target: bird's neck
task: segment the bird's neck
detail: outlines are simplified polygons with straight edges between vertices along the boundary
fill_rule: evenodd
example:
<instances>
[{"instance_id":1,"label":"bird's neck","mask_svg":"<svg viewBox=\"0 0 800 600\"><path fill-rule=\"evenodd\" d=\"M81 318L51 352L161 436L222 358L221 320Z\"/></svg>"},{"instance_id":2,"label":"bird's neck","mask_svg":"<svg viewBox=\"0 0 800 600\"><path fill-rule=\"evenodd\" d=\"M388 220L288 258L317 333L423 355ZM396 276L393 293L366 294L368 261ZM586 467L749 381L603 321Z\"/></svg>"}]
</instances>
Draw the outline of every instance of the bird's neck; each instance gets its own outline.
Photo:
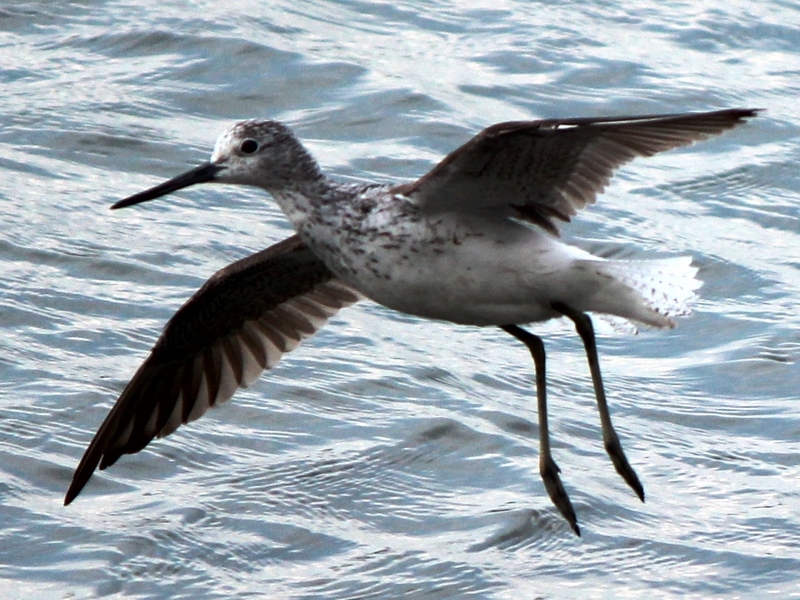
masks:
<instances>
[{"instance_id":1,"label":"bird's neck","mask_svg":"<svg viewBox=\"0 0 800 600\"><path fill-rule=\"evenodd\" d=\"M330 211L341 199L343 186L325 176L317 167L314 171L306 171L303 177L294 179L279 189L268 190L287 217L298 231L307 226L309 219L319 220L321 216Z\"/></svg>"}]
</instances>

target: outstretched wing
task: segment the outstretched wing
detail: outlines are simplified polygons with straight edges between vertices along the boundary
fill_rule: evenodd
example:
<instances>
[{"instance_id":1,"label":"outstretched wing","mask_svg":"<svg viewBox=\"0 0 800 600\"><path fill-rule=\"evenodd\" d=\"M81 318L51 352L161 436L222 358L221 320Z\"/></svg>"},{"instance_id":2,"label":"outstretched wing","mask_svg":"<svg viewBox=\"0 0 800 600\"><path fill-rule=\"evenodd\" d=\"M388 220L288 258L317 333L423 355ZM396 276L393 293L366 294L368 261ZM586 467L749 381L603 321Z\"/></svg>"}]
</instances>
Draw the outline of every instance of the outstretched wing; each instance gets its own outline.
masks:
<instances>
[{"instance_id":1,"label":"outstretched wing","mask_svg":"<svg viewBox=\"0 0 800 600\"><path fill-rule=\"evenodd\" d=\"M447 156L432 170L414 183L399 186L396 191L414 199L422 209L430 212L463 211L484 211L530 221L553 233L558 234L557 220L566 222L587 204L592 204L608 183L615 169L639 156L648 156L710 137L731 128L756 115L758 109L730 109L712 112L611 118L581 118L500 123L489 127Z\"/></svg>"},{"instance_id":2,"label":"outstretched wing","mask_svg":"<svg viewBox=\"0 0 800 600\"><path fill-rule=\"evenodd\" d=\"M338 310L358 301L363 296L338 280L296 235L218 271L181 308L170 320L151 352L124 390L95 435L76 470L65 499L67 505L76 497L98 466L103 469L113 464L122 454L138 452L154 438L169 435L181 425L199 417L211 407L230 398L239 386L247 386L306 338L312 336Z\"/></svg>"}]
</instances>

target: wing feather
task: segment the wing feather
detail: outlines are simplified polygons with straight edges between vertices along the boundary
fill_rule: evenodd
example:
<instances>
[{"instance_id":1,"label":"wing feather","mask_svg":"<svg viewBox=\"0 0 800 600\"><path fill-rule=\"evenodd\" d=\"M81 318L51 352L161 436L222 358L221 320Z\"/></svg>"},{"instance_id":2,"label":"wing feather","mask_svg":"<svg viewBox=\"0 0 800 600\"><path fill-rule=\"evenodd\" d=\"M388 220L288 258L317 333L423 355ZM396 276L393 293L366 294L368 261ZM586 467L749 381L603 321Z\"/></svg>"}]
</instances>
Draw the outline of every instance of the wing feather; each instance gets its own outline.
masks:
<instances>
[{"instance_id":1,"label":"wing feather","mask_svg":"<svg viewBox=\"0 0 800 600\"><path fill-rule=\"evenodd\" d=\"M702 140L736 126L757 113L757 109L729 109L711 112L631 117L547 120L500 123L487 128L461 147L453 151L426 175L413 183L395 187L395 191L414 199L422 209L429 212L466 211L490 211L496 215L526 219L557 235L557 221L567 221L588 204L592 204L607 185L616 169L639 156L647 156Z\"/></svg>"},{"instance_id":2,"label":"wing feather","mask_svg":"<svg viewBox=\"0 0 800 600\"><path fill-rule=\"evenodd\" d=\"M211 407L230 399L238 387L250 385L264 369L275 366L283 354L292 350L304 339L311 336L339 310L360 300L360 294L337 279L296 235L276 245L218 271L171 319L149 355L124 390L92 440L76 470L65 500L68 505L82 489L98 465L103 469L113 464L122 454L138 452L154 438L169 435L181 425L200 417Z\"/></svg>"}]
</instances>

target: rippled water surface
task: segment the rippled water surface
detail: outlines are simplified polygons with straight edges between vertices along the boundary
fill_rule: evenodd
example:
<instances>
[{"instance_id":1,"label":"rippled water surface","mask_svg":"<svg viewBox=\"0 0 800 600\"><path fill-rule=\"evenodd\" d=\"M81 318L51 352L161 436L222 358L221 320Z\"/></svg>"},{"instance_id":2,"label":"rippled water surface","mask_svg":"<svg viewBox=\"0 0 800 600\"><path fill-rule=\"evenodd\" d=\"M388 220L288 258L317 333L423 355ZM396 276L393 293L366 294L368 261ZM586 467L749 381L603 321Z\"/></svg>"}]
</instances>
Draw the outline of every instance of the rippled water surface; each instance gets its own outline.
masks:
<instances>
[{"instance_id":1,"label":"rippled water surface","mask_svg":"<svg viewBox=\"0 0 800 600\"><path fill-rule=\"evenodd\" d=\"M0 182L0 597L78 598L122 594L133 597L414 598L787 597L800 596L800 270L800 122L800 8L788 1L540 3L519 2L101 2L8 2L1 7ZM565 229L565 238L595 253L649 256L693 254L704 283L695 313L673 331L601 336L600 353L615 422L648 495L641 504L614 471L603 449L581 342L565 322L536 326L548 344L551 422L555 453L584 534L577 539L552 506L538 477L537 426L530 357L504 332L419 321L366 302L346 311L229 404L95 476L72 506L61 506L71 473L97 427L174 310L217 269L288 235L291 229L275 205L259 190L204 186L134 209L110 213L108 204L206 160L218 132L230 121L260 115L290 122L330 173L346 179L411 180L485 125L511 119L669 112L733 106L766 107L767 112L744 127L703 145L635 163L623 170L600 201Z\"/></svg>"}]
</instances>

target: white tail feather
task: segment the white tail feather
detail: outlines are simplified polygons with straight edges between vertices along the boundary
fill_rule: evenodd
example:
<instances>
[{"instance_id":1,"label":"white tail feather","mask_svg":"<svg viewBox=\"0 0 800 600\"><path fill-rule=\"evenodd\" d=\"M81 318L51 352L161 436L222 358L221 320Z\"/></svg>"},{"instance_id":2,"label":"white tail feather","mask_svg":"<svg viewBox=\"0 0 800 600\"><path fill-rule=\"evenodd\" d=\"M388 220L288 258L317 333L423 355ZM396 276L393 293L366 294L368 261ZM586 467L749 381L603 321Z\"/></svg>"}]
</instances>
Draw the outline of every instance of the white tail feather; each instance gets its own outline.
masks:
<instances>
[{"instance_id":1,"label":"white tail feather","mask_svg":"<svg viewBox=\"0 0 800 600\"><path fill-rule=\"evenodd\" d=\"M695 278L698 269L691 265L692 257L686 256L666 259L639 261L584 261L586 268L590 266L601 279L601 289L593 299L592 311L608 313L660 328L671 327L675 325L671 317L683 316L691 312L690 303L696 296L695 292L703 283Z\"/></svg>"}]
</instances>

